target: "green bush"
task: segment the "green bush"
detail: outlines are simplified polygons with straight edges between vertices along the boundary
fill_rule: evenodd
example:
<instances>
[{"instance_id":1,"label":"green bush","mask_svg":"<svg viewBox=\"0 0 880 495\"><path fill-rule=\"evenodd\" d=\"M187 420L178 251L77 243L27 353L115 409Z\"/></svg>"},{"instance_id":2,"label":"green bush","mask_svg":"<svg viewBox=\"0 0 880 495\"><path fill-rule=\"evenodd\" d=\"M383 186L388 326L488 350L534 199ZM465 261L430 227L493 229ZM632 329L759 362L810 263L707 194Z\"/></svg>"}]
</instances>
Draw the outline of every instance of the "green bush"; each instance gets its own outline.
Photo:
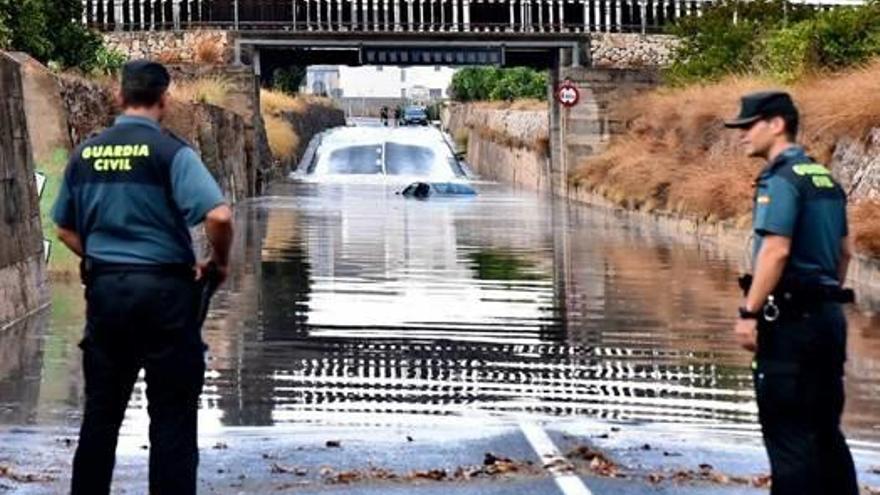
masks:
<instances>
[{"instance_id":1,"label":"green bush","mask_svg":"<svg viewBox=\"0 0 880 495\"><path fill-rule=\"evenodd\" d=\"M86 64L83 68L89 73L99 75L115 75L119 73L124 65L127 61L127 56L123 53L113 49L110 49L103 45L100 45L94 54L93 59Z\"/></svg>"},{"instance_id":2,"label":"green bush","mask_svg":"<svg viewBox=\"0 0 880 495\"><path fill-rule=\"evenodd\" d=\"M770 76L785 82L791 82L815 70L838 69L861 63L880 53L880 3L876 0L860 7L839 7L825 12L801 5L795 6L776 0L761 0L753 2L744 2L737 0L724 0L705 10L702 16L687 16L671 25L668 32L679 37L682 41L673 54L673 62L667 72L669 82L676 84L716 80L729 74L748 73Z\"/></svg>"},{"instance_id":3,"label":"green bush","mask_svg":"<svg viewBox=\"0 0 880 495\"><path fill-rule=\"evenodd\" d=\"M297 94L303 81L306 76L306 68L301 66L291 66L286 68L278 68L273 71L272 84L273 89L289 94Z\"/></svg>"},{"instance_id":4,"label":"green bush","mask_svg":"<svg viewBox=\"0 0 880 495\"><path fill-rule=\"evenodd\" d=\"M852 8L840 8L819 13L815 23L815 34L817 41L817 63L824 68L837 69L865 62L870 58L880 54L880 2L874 1L863 6Z\"/></svg>"},{"instance_id":5,"label":"green bush","mask_svg":"<svg viewBox=\"0 0 880 495\"><path fill-rule=\"evenodd\" d=\"M95 58L102 45L100 36L84 27L80 21L83 7L81 0L0 0L0 42L5 48L27 52L35 58L45 63L53 61L64 67L76 67L87 69L97 63Z\"/></svg>"},{"instance_id":6,"label":"green bush","mask_svg":"<svg viewBox=\"0 0 880 495\"><path fill-rule=\"evenodd\" d=\"M522 67L506 69L501 69L494 67L463 68L453 76L451 87L454 98L460 101L510 100L532 98L542 100L546 98L548 81L546 73Z\"/></svg>"},{"instance_id":7,"label":"green bush","mask_svg":"<svg viewBox=\"0 0 880 495\"><path fill-rule=\"evenodd\" d=\"M759 71L766 74L779 81L789 83L799 79L818 66L815 55L816 51L815 24L812 20L806 20L792 26L779 29L770 33L762 40L760 58L757 62L759 66Z\"/></svg>"}]
</instances>

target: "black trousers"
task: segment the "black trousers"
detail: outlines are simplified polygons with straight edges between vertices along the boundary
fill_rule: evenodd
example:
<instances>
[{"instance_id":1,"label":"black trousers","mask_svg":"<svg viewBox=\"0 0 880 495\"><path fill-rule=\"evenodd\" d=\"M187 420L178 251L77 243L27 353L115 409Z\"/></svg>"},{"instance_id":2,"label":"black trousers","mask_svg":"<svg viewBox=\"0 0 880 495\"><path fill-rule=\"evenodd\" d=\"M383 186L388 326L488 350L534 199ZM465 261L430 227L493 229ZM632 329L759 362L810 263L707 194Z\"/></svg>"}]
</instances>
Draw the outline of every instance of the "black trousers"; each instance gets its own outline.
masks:
<instances>
[{"instance_id":1,"label":"black trousers","mask_svg":"<svg viewBox=\"0 0 880 495\"><path fill-rule=\"evenodd\" d=\"M754 378L761 427L771 466L772 478L771 495L859 495L852 457L840 428L840 420L844 404L843 366L846 354L846 321L840 305L835 303L820 303L801 308L783 308L783 316L774 323L760 321L757 363Z\"/></svg>"},{"instance_id":2,"label":"black trousers","mask_svg":"<svg viewBox=\"0 0 880 495\"><path fill-rule=\"evenodd\" d=\"M198 285L186 275L139 271L100 272L91 277L86 291L87 305L87 325L82 343L86 401L79 441L73 463L72 491L74 495L97 495L109 493L114 465L118 433L134 385L141 369L145 370L150 428L149 482L151 495L196 494L196 474L198 462L197 433L198 399L202 389L205 368L199 324L197 320Z\"/></svg>"}]
</instances>

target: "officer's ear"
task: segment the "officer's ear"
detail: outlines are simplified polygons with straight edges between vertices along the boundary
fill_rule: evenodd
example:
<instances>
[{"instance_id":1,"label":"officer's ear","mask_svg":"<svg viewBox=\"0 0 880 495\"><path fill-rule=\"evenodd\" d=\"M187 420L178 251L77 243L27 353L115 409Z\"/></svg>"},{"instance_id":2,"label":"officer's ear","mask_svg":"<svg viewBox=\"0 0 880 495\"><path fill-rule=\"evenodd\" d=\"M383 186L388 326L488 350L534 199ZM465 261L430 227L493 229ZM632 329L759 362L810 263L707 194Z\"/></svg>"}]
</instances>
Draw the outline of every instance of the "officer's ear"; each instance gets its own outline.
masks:
<instances>
[{"instance_id":1,"label":"officer's ear","mask_svg":"<svg viewBox=\"0 0 880 495\"><path fill-rule=\"evenodd\" d=\"M772 116L767 122L774 136L782 136L787 135L786 123L783 117L779 116Z\"/></svg>"},{"instance_id":2,"label":"officer's ear","mask_svg":"<svg viewBox=\"0 0 880 495\"><path fill-rule=\"evenodd\" d=\"M169 93L170 92L167 91L163 92L159 99L157 103L160 110L165 110L167 106L169 97Z\"/></svg>"},{"instance_id":3,"label":"officer's ear","mask_svg":"<svg viewBox=\"0 0 880 495\"><path fill-rule=\"evenodd\" d=\"M125 108L125 100L121 84L116 87L114 94L114 102L118 108L123 109Z\"/></svg>"}]
</instances>

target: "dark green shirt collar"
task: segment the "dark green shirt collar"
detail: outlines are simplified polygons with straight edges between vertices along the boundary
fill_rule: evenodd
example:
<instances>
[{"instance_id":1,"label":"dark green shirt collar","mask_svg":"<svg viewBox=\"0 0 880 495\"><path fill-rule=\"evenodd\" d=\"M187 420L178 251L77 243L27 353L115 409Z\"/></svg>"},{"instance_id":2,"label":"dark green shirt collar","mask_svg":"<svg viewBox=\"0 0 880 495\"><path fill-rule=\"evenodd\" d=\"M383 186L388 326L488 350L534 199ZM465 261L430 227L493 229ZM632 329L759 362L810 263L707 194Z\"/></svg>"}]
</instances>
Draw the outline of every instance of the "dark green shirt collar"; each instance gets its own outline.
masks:
<instances>
[{"instance_id":1,"label":"dark green shirt collar","mask_svg":"<svg viewBox=\"0 0 880 495\"><path fill-rule=\"evenodd\" d=\"M114 125L125 125L130 124L147 126L156 130L162 130L158 122L152 119L145 117L137 116L119 115L115 120Z\"/></svg>"},{"instance_id":2,"label":"dark green shirt collar","mask_svg":"<svg viewBox=\"0 0 880 495\"><path fill-rule=\"evenodd\" d=\"M786 149L766 165L766 166L761 172L759 176L760 177L771 175L779 167L787 163L796 162L810 162L812 161L806 153L806 151L801 145L794 145Z\"/></svg>"}]
</instances>

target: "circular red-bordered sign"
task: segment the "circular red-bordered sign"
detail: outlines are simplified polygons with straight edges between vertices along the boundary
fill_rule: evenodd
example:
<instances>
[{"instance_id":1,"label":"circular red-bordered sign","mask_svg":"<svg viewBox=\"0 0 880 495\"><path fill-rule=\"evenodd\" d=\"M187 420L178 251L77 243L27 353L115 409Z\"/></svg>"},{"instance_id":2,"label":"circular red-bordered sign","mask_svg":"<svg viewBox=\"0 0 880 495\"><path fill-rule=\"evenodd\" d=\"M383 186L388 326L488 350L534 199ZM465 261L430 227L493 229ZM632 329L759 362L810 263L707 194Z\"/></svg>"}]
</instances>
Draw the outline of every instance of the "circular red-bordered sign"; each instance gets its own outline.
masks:
<instances>
[{"instance_id":1,"label":"circular red-bordered sign","mask_svg":"<svg viewBox=\"0 0 880 495\"><path fill-rule=\"evenodd\" d=\"M556 92L557 101L562 105L566 107L573 107L579 102L580 96L579 91L575 85L569 81L567 81L560 85Z\"/></svg>"}]
</instances>

